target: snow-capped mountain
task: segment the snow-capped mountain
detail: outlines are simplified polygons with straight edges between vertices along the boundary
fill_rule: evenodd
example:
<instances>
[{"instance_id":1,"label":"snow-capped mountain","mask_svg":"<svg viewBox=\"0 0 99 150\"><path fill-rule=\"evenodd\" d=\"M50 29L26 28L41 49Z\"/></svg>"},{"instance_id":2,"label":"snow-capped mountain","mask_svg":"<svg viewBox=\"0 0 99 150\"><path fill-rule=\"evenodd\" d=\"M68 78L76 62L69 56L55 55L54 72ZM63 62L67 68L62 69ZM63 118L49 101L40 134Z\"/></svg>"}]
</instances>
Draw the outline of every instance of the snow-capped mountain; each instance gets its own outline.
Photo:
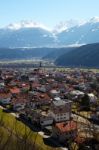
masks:
<instances>
[{"instance_id":1,"label":"snow-capped mountain","mask_svg":"<svg viewBox=\"0 0 99 150\"><path fill-rule=\"evenodd\" d=\"M74 45L94 43L99 42L99 17L94 17L87 21L83 21L71 20L64 22L59 23L55 28L50 30L49 28L40 23L35 22L31 21L22 21L19 23L17 23L11 24L5 27L0 29L0 47L59 47L70 45Z\"/></svg>"},{"instance_id":2,"label":"snow-capped mountain","mask_svg":"<svg viewBox=\"0 0 99 150\"><path fill-rule=\"evenodd\" d=\"M58 38L59 41L61 45L65 45L80 44L84 44L95 43L99 42L99 17L93 17L95 18L91 18L90 20L84 22L72 27L65 30L60 33L57 34Z\"/></svg>"},{"instance_id":3,"label":"snow-capped mountain","mask_svg":"<svg viewBox=\"0 0 99 150\"><path fill-rule=\"evenodd\" d=\"M61 22L54 27L53 32L56 33L56 34L61 32L65 30L69 30L70 28L79 24L81 22L77 20L69 19L71 20L68 20L64 22L61 21Z\"/></svg>"},{"instance_id":4,"label":"snow-capped mountain","mask_svg":"<svg viewBox=\"0 0 99 150\"><path fill-rule=\"evenodd\" d=\"M96 16L96 17L91 18L88 22L92 23L96 23L99 22L99 17Z\"/></svg>"},{"instance_id":5,"label":"snow-capped mountain","mask_svg":"<svg viewBox=\"0 0 99 150\"><path fill-rule=\"evenodd\" d=\"M26 22L23 21L20 23L11 24L5 27L0 29L0 47L46 47L44 46L51 47L49 46L54 45L55 41L54 41L55 39L53 34L48 28L41 24L34 22Z\"/></svg>"},{"instance_id":6,"label":"snow-capped mountain","mask_svg":"<svg viewBox=\"0 0 99 150\"><path fill-rule=\"evenodd\" d=\"M16 23L12 23L5 27L7 29L17 30L23 28L39 28L50 31L50 29L42 24L37 22L29 21L23 21Z\"/></svg>"}]
</instances>

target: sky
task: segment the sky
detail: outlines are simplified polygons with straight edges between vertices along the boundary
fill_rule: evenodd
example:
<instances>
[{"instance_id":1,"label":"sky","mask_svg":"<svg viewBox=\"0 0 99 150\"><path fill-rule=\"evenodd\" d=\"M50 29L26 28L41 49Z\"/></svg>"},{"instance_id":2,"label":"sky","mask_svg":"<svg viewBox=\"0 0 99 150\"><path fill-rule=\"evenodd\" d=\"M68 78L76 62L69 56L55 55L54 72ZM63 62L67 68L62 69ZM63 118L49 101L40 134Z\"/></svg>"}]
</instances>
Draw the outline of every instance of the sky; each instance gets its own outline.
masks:
<instances>
[{"instance_id":1,"label":"sky","mask_svg":"<svg viewBox=\"0 0 99 150\"><path fill-rule=\"evenodd\" d=\"M22 20L33 20L33 21L42 23L47 26L51 28L53 27L60 22L63 21L63 22L70 19L86 20L91 18L95 16L99 16L99 0L0 0L0 27L3 26L5 26L11 23L18 22L19 22Z\"/></svg>"}]
</instances>

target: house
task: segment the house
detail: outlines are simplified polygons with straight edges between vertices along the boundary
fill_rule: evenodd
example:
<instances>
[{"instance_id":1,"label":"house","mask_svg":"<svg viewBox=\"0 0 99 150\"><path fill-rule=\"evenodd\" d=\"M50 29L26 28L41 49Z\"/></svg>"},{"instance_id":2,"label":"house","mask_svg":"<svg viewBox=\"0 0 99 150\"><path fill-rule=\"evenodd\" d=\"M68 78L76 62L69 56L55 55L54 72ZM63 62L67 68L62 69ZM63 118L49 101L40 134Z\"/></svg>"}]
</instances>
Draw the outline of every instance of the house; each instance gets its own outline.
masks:
<instances>
[{"instance_id":1,"label":"house","mask_svg":"<svg viewBox=\"0 0 99 150\"><path fill-rule=\"evenodd\" d=\"M50 109L51 110L51 114L55 122L60 122L70 120L71 116L71 104L72 102L68 100L64 101L65 100L56 100L52 101Z\"/></svg>"},{"instance_id":2,"label":"house","mask_svg":"<svg viewBox=\"0 0 99 150\"><path fill-rule=\"evenodd\" d=\"M60 91L56 90L57 89L52 89L50 92L50 96L54 98L55 97L59 97Z\"/></svg>"},{"instance_id":3,"label":"house","mask_svg":"<svg viewBox=\"0 0 99 150\"><path fill-rule=\"evenodd\" d=\"M74 90L70 92L70 94L72 97L77 96L82 96L80 97L84 96L84 92L78 90Z\"/></svg>"},{"instance_id":4,"label":"house","mask_svg":"<svg viewBox=\"0 0 99 150\"><path fill-rule=\"evenodd\" d=\"M35 77L31 76L29 76L29 81L32 82L38 81L39 80Z\"/></svg>"},{"instance_id":5,"label":"house","mask_svg":"<svg viewBox=\"0 0 99 150\"><path fill-rule=\"evenodd\" d=\"M46 111L42 111L41 113L40 120L40 124L42 128L46 126L52 125L53 123L53 119L50 113L51 112Z\"/></svg>"},{"instance_id":6,"label":"house","mask_svg":"<svg viewBox=\"0 0 99 150\"><path fill-rule=\"evenodd\" d=\"M0 100L0 103L4 105L7 105L11 103L11 98L9 98L11 97Z\"/></svg>"},{"instance_id":7,"label":"house","mask_svg":"<svg viewBox=\"0 0 99 150\"><path fill-rule=\"evenodd\" d=\"M11 100L11 104L13 108L14 111L19 111L24 109L28 100L28 98L27 94L18 94L20 95L13 96Z\"/></svg>"},{"instance_id":8,"label":"house","mask_svg":"<svg viewBox=\"0 0 99 150\"><path fill-rule=\"evenodd\" d=\"M47 91L45 86L43 84L42 86L37 88L37 90L43 93L45 93Z\"/></svg>"},{"instance_id":9,"label":"house","mask_svg":"<svg viewBox=\"0 0 99 150\"><path fill-rule=\"evenodd\" d=\"M22 83L21 88L21 92L23 92L23 93L27 91L29 91L30 87L30 85L26 83Z\"/></svg>"},{"instance_id":10,"label":"house","mask_svg":"<svg viewBox=\"0 0 99 150\"><path fill-rule=\"evenodd\" d=\"M47 93L43 93L43 94L39 92L31 92L33 93L29 93L29 94L31 98L30 97L30 102L31 106L33 106L34 109L34 106L49 105L51 102L51 100Z\"/></svg>"},{"instance_id":11,"label":"house","mask_svg":"<svg viewBox=\"0 0 99 150\"><path fill-rule=\"evenodd\" d=\"M10 89L11 94L14 95L21 93L20 92L20 88L14 87Z\"/></svg>"},{"instance_id":12,"label":"house","mask_svg":"<svg viewBox=\"0 0 99 150\"><path fill-rule=\"evenodd\" d=\"M96 104L97 102L97 97L92 93L88 93L89 99L91 104Z\"/></svg>"},{"instance_id":13,"label":"house","mask_svg":"<svg viewBox=\"0 0 99 150\"><path fill-rule=\"evenodd\" d=\"M42 87L40 86L42 85L37 82L33 82L31 85L32 90L38 91L36 90L40 87Z\"/></svg>"},{"instance_id":14,"label":"house","mask_svg":"<svg viewBox=\"0 0 99 150\"><path fill-rule=\"evenodd\" d=\"M29 79L27 75L23 74L22 74L20 78L21 81L28 81Z\"/></svg>"},{"instance_id":15,"label":"house","mask_svg":"<svg viewBox=\"0 0 99 150\"><path fill-rule=\"evenodd\" d=\"M9 93L0 93L0 103L4 105L7 105L11 103L11 94Z\"/></svg>"},{"instance_id":16,"label":"house","mask_svg":"<svg viewBox=\"0 0 99 150\"><path fill-rule=\"evenodd\" d=\"M52 128L52 137L56 138L57 139L61 142L63 143L67 141L67 140L74 139L76 138L77 134L77 123L72 120L66 122L56 123Z\"/></svg>"},{"instance_id":17,"label":"house","mask_svg":"<svg viewBox=\"0 0 99 150\"><path fill-rule=\"evenodd\" d=\"M13 105L13 110L15 111L19 111L24 109L25 107L25 103L15 103L17 104Z\"/></svg>"}]
</instances>

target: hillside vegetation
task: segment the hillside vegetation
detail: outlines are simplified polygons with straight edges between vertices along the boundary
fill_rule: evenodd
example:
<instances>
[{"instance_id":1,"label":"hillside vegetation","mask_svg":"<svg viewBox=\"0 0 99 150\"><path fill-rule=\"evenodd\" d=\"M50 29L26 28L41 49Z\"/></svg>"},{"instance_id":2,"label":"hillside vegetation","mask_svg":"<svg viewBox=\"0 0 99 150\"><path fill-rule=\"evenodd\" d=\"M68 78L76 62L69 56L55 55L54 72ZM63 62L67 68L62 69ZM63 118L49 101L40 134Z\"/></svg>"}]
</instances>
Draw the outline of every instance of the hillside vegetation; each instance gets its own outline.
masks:
<instances>
[{"instance_id":1,"label":"hillside vegetation","mask_svg":"<svg viewBox=\"0 0 99 150\"><path fill-rule=\"evenodd\" d=\"M74 66L78 67L82 67L80 66L85 67L99 67L99 44L97 43L95 44L91 44L85 45L75 49L76 50L73 50L61 56L57 59L55 63L57 64L55 65L66 66L76 67Z\"/></svg>"}]
</instances>

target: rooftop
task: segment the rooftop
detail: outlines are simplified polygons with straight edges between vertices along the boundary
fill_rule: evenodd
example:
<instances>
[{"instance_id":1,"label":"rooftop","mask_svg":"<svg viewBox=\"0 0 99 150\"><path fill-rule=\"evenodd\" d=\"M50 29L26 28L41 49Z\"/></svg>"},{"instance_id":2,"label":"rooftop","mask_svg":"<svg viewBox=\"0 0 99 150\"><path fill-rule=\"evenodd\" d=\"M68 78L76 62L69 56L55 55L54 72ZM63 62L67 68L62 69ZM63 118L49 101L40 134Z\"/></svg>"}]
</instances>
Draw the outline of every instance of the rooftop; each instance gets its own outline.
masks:
<instances>
[{"instance_id":1,"label":"rooftop","mask_svg":"<svg viewBox=\"0 0 99 150\"><path fill-rule=\"evenodd\" d=\"M16 94L20 93L20 89L15 87L11 89L10 90L12 94Z\"/></svg>"},{"instance_id":2,"label":"rooftop","mask_svg":"<svg viewBox=\"0 0 99 150\"><path fill-rule=\"evenodd\" d=\"M66 101L62 100L54 100L53 103L55 106L60 106L65 105L69 103L71 103L71 101L70 100Z\"/></svg>"},{"instance_id":3,"label":"rooftop","mask_svg":"<svg viewBox=\"0 0 99 150\"><path fill-rule=\"evenodd\" d=\"M72 130L76 130L77 128L77 123L73 121L70 121L66 122L56 123L55 127L56 126L61 132L68 132Z\"/></svg>"}]
</instances>

